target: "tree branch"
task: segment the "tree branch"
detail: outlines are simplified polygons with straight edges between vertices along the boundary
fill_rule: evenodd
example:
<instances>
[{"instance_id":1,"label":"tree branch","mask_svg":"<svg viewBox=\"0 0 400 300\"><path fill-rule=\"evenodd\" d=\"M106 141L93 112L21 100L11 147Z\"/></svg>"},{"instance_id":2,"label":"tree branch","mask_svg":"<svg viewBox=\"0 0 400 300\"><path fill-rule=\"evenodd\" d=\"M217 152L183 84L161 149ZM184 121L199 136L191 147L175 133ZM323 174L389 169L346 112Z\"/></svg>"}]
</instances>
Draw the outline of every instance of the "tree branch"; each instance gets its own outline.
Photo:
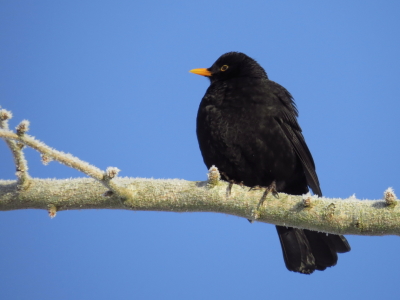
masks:
<instances>
[{"instance_id":1,"label":"tree branch","mask_svg":"<svg viewBox=\"0 0 400 300\"><path fill-rule=\"evenodd\" d=\"M28 173L28 167L27 162L25 159L24 154L22 150L25 145L16 142L12 140L6 139L5 141L12 153L16 167L16 174L18 178L18 184L19 188L23 189L29 186L30 177ZM8 124L8 120L12 118L12 113L4 109L0 109L0 129L9 130ZM26 124L27 121L23 122L18 126L21 127L21 124Z\"/></svg>"},{"instance_id":2,"label":"tree branch","mask_svg":"<svg viewBox=\"0 0 400 300\"><path fill-rule=\"evenodd\" d=\"M226 182L221 181L217 168L213 167L209 169L208 182L192 182L181 180L165 180L118 178L119 168L110 167L103 171L71 155L55 150L26 134L28 123L23 121L17 127L17 133L8 130L7 124L1 123L0 137L6 140L8 145L17 145L15 141L31 147L41 153L44 163L55 160L80 171L93 178L59 180L26 178L30 184L21 190L21 178L17 181L0 180L0 211L32 208L48 210L50 216L54 217L57 211L76 209L90 209L97 208L138 210L147 211L193 212L212 212L223 213L272 224L309 229L328 233L364 235L400 235L400 207L392 189L385 190L384 200L358 200L353 197L344 200L323 198L307 195L295 196L279 193L279 199L270 194L266 198L263 205L259 206L263 191L235 185L230 187ZM11 146L17 167L26 166L24 158L17 158ZM230 193L226 193L228 188L232 188Z\"/></svg>"},{"instance_id":3,"label":"tree branch","mask_svg":"<svg viewBox=\"0 0 400 300\"><path fill-rule=\"evenodd\" d=\"M227 183L221 182L213 187L206 182L192 182L181 180L164 180L121 178L115 179L117 185L124 187L128 192L129 196L122 201L116 194L109 197L103 195L107 190L102 184L92 179L82 178L61 180L45 179L33 179L28 190L18 190L16 181L6 181L0 180L0 211L31 208L48 210L52 205L59 211L77 209L123 209L139 211L196 212L212 212L223 213L251 219L258 215L257 221L279 225L290 226L338 234L373 235L400 235L400 207L389 205L383 200L358 200L351 198L345 200L297 196L293 196L280 193L278 199L270 194L266 199L263 206L257 211L257 206L264 191L256 190L249 191L248 187L233 186L230 198L226 197Z\"/></svg>"}]
</instances>

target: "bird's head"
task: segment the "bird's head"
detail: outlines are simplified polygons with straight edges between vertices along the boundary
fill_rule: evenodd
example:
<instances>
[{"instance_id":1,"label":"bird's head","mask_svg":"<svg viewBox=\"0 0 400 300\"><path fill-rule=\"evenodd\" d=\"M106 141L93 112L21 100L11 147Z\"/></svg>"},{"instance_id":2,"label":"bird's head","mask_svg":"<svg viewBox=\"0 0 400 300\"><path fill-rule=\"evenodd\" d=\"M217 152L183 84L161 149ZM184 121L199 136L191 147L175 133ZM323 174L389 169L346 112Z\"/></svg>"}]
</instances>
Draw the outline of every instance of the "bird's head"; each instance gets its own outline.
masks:
<instances>
[{"instance_id":1,"label":"bird's head","mask_svg":"<svg viewBox=\"0 0 400 300\"><path fill-rule=\"evenodd\" d=\"M200 75L205 76L209 78L211 82L230 79L232 78L243 77L268 78L266 73L264 69L253 59L243 53L237 52L228 52L219 57L215 63L209 68L203 68L190 70L190 72Z\"/></svg>"}]
</instances>

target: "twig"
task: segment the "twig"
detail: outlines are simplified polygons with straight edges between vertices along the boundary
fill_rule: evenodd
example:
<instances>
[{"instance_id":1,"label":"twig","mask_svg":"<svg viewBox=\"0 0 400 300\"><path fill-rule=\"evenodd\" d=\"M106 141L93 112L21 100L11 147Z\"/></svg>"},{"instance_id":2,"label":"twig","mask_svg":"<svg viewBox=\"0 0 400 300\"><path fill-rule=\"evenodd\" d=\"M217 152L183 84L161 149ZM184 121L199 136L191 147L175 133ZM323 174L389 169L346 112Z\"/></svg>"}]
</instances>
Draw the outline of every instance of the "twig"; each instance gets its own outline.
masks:
<instances>
[{"instance_id":1,"label":"twig","mask_svg":"<svg viewBox=\"0 0 400 300\"><path fill-rule=\"evenodd\" d=\"M22 150L23 148L23 144L19 144L12 140L6 139L5 141L12 153L14 161L16 168L16 175L18 179L18 189L25 189L29 187L30 179L31 179L28 172L28 166L24 154ZM4 130L9 130L8 120L12 118L12 113L4 109L0 109L0 128ZM19 126L27 123L23 121Z\"/></svg>"},{"instance_id":2,"label":"twig","mask_svg":"<svg viewBox=\"0 0 400 300\"><path fill-rule=\"evenodd\" d=\"M17 134L9 130L0 129L0 137L5 139L7 141L16 144L13 140L15 140L36 150L42 154L42 161L45 157L45 161L54 160L79 171L99 181L104 185L122 198L126 198L126 191L122 188L117 186L112 180L117 174L116 170L120 170L117 168L109 167L106 172L103 171L98 168L71 155L51 148L33 137L26 134L27 124L26 122L20 124L17 128Z\"/></svg>"}]
</instances>

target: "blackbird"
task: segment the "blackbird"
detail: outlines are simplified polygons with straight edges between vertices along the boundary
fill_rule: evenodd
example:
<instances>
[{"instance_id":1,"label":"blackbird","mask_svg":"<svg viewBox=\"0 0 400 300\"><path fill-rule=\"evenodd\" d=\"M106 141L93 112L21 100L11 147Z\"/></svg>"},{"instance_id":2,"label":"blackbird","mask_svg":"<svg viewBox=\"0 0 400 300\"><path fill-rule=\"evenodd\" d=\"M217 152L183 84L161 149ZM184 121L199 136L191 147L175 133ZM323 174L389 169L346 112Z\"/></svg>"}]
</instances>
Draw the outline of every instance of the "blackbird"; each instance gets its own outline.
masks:
<instances>
[{"instance_id":1,"label":"blackbird","mask_svg":"<svg viewBox=\"0 0 400 300\"><path fill-rule=\"evenodd\" d=\"M210 68L190 70L196 74L206 76L210 79L210 84L200 104L197 117L197 137L205 165L209 168L215 164L224 178L231 183L240 183L250 187L267 187L267 191L280 192L295 195L302 195L309 191L308 186L318 197L322 195L312 156L306 144L297 120L298 112L291 94L282 86L268 79L266 72L255 60L240 52L230 52L222 55ZM317 270L323 270L336 264L338 259L337 253L349 252L351 247L344 236L282 226L276 226L282 249L285 264L288 270L305 274L310 274Z\"/></svg>"}]
</instances>

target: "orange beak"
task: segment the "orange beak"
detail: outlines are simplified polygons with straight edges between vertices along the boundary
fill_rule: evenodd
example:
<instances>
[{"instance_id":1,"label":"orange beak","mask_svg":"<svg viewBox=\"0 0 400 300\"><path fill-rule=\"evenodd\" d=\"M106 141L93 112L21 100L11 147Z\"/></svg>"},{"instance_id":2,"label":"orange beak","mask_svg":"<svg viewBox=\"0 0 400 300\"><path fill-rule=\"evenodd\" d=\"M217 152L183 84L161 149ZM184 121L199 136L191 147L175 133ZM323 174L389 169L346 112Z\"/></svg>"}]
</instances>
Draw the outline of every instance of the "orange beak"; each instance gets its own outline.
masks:
<instances>
[{"instance_id":1,"label":"orange beak","mask_svg":"<svg viewBox=\"0 0 400 300\"><path fill-rule=\"evenodd\" d=\"M189 72L200 75L209 77L210 76L213 74L206 68L199 68L197 69L193 69L189 71Z\"/></svg>"}]
</instances>

